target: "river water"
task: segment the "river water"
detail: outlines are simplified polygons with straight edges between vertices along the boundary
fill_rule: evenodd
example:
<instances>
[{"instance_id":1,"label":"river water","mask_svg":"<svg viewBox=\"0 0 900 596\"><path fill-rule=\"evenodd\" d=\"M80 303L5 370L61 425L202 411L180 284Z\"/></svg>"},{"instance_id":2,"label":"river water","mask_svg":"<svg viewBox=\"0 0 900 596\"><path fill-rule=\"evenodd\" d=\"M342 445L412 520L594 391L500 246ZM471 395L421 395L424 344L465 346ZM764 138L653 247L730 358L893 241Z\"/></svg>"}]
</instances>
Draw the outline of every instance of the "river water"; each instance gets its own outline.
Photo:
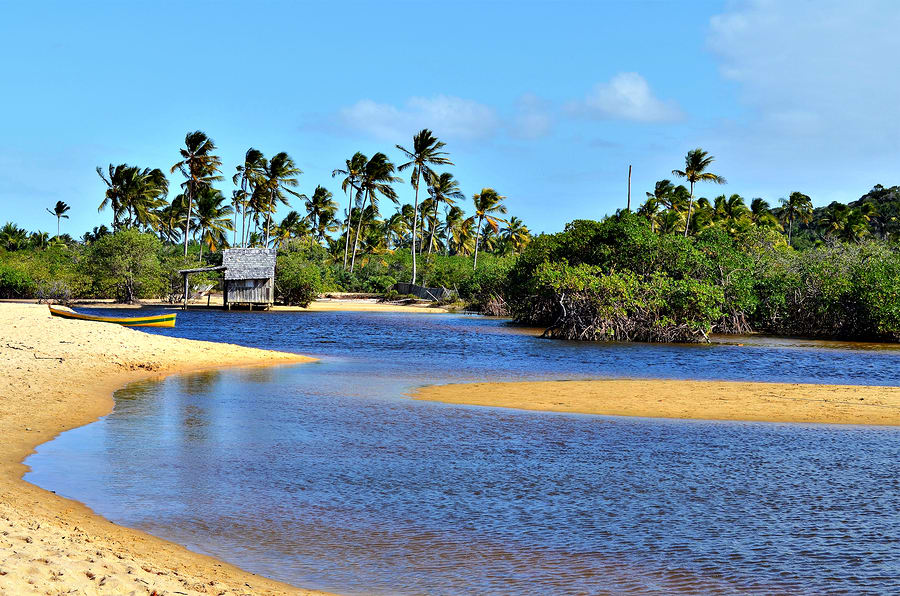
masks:
<instances>
[{"instance_id":1,"label":"river water","mask_svg":"<svg viewBox=\"0 0 900 596\"><path fill-rule=\"evenodd\" d=\"M138 528L265 575L300 586L351 594L560 594L704 592L885 593L900 592L900 430L894 428L637 419L519 411L412 401L403 395L423 384L487 380L648 377L900 385L900 351L875 345L738 338L710 345L589 344L540 339L499 320L472 316L365 313L266 313L190 311L179 314L177 328L149 332L293 351L321 357L319 363L267 368L230 369L134 384L116 393L115 412L97 422L62 434L29 457L28 481L78 500L117 523Z\"/></svg>"}]
</instances>

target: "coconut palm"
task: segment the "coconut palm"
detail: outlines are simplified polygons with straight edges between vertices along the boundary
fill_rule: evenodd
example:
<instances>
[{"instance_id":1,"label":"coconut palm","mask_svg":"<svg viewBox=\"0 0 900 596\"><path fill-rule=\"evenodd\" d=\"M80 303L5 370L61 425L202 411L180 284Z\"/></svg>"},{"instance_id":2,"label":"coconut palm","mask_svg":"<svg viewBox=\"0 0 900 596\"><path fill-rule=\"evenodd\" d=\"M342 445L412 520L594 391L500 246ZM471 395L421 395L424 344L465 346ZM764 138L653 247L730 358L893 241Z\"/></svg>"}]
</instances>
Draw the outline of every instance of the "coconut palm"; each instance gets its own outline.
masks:
<instances>
[{"instance_id":1,"label":"coconut palm","mask_svg":"<svg viewBox=\"0 0 900 596\"><path fill-rule=\"evenodd\" d=\"M724 194L715 198L714 207L715 218L731 224L749 216L751 211L747 208L743 198L738 194L734 194L727 198Z\"/></svg>"},{"instance_id":2,"label":"coconut palm","mask_svg":"<svg viewBox=\"0 0 900 596\"><path fill-rule=\"evenodd\" d=\"M159 211L166 203L165 197L168 193L168 181L162 171L158 169L140 168L123 164L116 166L109 164L106 176L100 167L96 168L97 173L107 185L107 191L97 211L101 211L109 205L113 212L113 227L116 229L122 226L129 228L135 224L156 229L159 221Z\"/></svg>"},{"instance_id":3,"label":"coconut palm","mask_svg":"<svg viewBox=\"0 0 900 596\"><path fill-rule=\"evenodd\" d=\"M526 225L517 217L513 216L508 221L505 226L501 231L501 236L505 244L511 248L514 253L521 253L531 240L531 235Z\"/></svg>"},{"instance_id":4,"label":"coconut palm","mask_svg":"<svg viewBox=\"0 0 900 596\"><path fill-rule=\"evenodd\" d=\"M388 249L400 246L405 235L409 229L403 215L400 211L397 211L384 221L383 229L386 239Z\"/></svg>"},{"instance_id":5,"label":"coconut palm","mask_svg":"<svg viewBox=\"0 0 900 596\"><path fill-rule=\"evenodd\" d=\"M233 212L232 206L225 204L226 199L222 192L205 185L200 191L196 199L196 229L199 229L200 253L200 258L202 262L203 248L204 243L211 252L216 252L218 248L227 245L227 236L226 232L231 230L233 226L231 219Z\"/></svg>"},{"instance_id":6,"label":"coconut palm","mask_svg":"<svg viewBox=\"0 0 900 596\"><path fill-rule=\"evenodd\" d=\"M317 186L311 198L306 201L305 206L307 210L307 217L315 234L320 241L323 240L327 231L334 231L335 227L333 224L335 215L338 209L338 204L332 199L333 194L322 186Z\"/></svg>"},{"instance_id":7,"label":"coconut palm","mask_svg":"<svg viewBox=\"0 0 900 596\"><path fill-rule=\"evenodd\" d=\"M28 240L28 234L26 230L11 222L7 222L0 230L0 246L9 251L14 251L25 247Z\"/></svg>"},{"instance_id":8,"label":"coconut palm","mask_svg":"<svg viewBox=\"0 0 900 596\"><path fill-rule=\"evenodd\" d=\"M493 188L483 188L481 192L474 195L473 200L475 209L475 213L472 217L473 221L477 221L475 243L475 251L473 265L473 269L477 269L477 261L479 245L483 224L485 221L494 233L498 231L500 223L506 221L497 217L496 214L507 214L507 209L503 203L506 197L499 195Z\"/></svg>"},{"instance_id":9,"label":"coconut palm","mask_svg":"<svg viewBox=\"0 0 900 596\"><path fill-rule=\"evenodd\" d=\"M784 221L788 221L788 246L792 245L792 236L793 224L795 220L807 223L812 219L813 207L810 197L797 191L793 191L787 199L779 199L782 206L781 214Z\"/></svg>"},{"instance_id":10,"label":"coconut palm","mask_svg":"<svg viewBox=\"0 0 900 596\"><path fill-rule=\"evenodd\" d=\"M340 175L344 176L341 185L342 190L347 194L348 200L348 208L345 212L346 223L345 228L343 268L346 269L349 249L349 242L351 226L349 216L354 204L358 204L362 194L360 183L368 158L360 152L356 152L351 158L345 161L346 169L333 169L332 178Z\"/></svg>"},{"instance_id":11,"label":"coconut palm","mask_svg":"<svg viewBox=\"0 0 900 596\"><path fill-rule=\"evenodd\" d=\"M267 201L264 208L266 215L264 245L268 246L269 242L271 217L274 212L276 201L288 206L289 202L285 192L298 198L306 199L306 197L291 189L299 184L297 178L303 172L296 165L291 157L285 152L279 152L268 161L264 160L264 179L260 181L260 186L264 186Z\"/></svg>"},{"instance_id":12,"label":"coconut palm","mask_svg":"<svg viewBox=\"0 0 900 596\"><path fill-rule=\"evenodd\" d=\"M288 241L293 238L301 238L311 235L314 231L307 219L302 216L295 210L291 210L275 228L273 239L276 248L280 248Z\"/></svg>"},{"instance_id":13,"label":"coconut palm","mask_svg":"<svg viewBox=\"0 0 900 596\"><path fill-rule=\"evenodd\" d=\"M429 189L429 193L433 203L433 221L428 253L431 254L432 247L434 244L434 234L436 227L438 211L440 205L451 206L455 204L456 200L462 200L466 196L460 191L459 184L451 173L445 172L438 175L433 173L430 178Z\"/></svg>"},{"instance_id":14,"label":"coconut palm","mask_svg":"<svg viewBox=\"0 0 900 596\"><path fill-rule=\"evenodd\" d=\"M265 162L263 152L251 147L245 154L245 161L236 167L236 172L232 178L233 183L240 188L234 194L234 211L235 219L234 226L235 238L237 231L237 215L239 211L242 215L241 236L241 246L246 246L246 231L249 199L252 195L259 180L263 177L264 171L263 167Z\"/></svg>"},{"instance_id":15,"label":"coconut palm","mask_svg":"<svg viewBox=\"0 0 900 596\"><path fill-rule=\"evenodd\" d=\"M38 230L31 233L28 238L28 243L32 248L39 249L43 249L49 246L50 242L50 238L49 234ZM55 237L59 239L59 234Z\"/></svg>"},{"instance_id":16,"label":"coconut palm","mask_svg":"<svg viewBox=\"0 0 900 596\"><path fill-rule=\"evenodd\" d=\"M415 189L414 216L418 214L418 191L421 178L429 180L432 173L431 165L454 165L446 156L446 152L440 150L446 145L437 139L429 129L423 129L413 137L412 151L407 149L398 144L397 147L409 161L399 166L399 172L412 167L411 183ZM415 284L417 275L416 256L416 239L417 235L416 224L417 217L413 217L412 234L412 279L411 283Z\"/></svg>"},{"instance_id":17,"label":"coconut palm","mask_svg":"<svg viewBox=\"0 0 900 596\"><path fill-rule=\"evenodd\" d=\"M687 237L688 232L690 225L693 208L693 195L694 185L698 182L706 181L718 184L725 184L726 180L722 177L706 171L715 158L699 147L688 152L685 158L685 166L684 170L673 170L672 174L679 177L686 178L690 185L689 203L688 208L684 231L684 236Z\"/></svg>"},{"instance_id":18,"label":"coconut palm","mask_svg":"<svg viewBox=\"0 0 900 596\"><path fill-rule=\"evenodd\" d=\"M783 229L777 218L771 211L769 204L763 199L758 197L751 200L750 217L752 222L759 227L768 228L772 228Z\"/></svg>"},{"instance_id":19,"label":"coconut palm","mask_svg":"<svg viewBox=\"0 0 900 596\"><path fill-rule=\"evenodd\" d=\"M57 238L60 234L60 222L61 218L67 218L68 220L69 216L65 214L70 210L70 206L62 201L57 201L55 206L53 210L48 209L46 211L57 218Z\"/></svg>"},{"instance_id":20,"label":"coconut palm","mask_svg":"<svg viewBox=\"0 0 900 596\"><path fill-rule=\"evenodd\" d=\"M397 203L397 197L396 192L391 185L401 180L394 176L395 166L390 161L385 154L378 152L366 164L359 181L360 189L364 192L351 259L351 273L355 268L355 259L358 249L360 237L366 212L366 202L368 201L376 214L379 194Z\"/></svg>"},{"instance_id":21,"label":"coconut palm","mask_svg":"<svg viewBox=\"0 0 900 596\"><path fill-rule=\"evenodd\" d=\"M186 179L182 186L186 200L184 242L184 254L186 258L190 232L190 223L192 216L193 202L204 187L210 187L214 182L223 179L218 174L221 161L219 157L213 154L216 148L214 141L201 131L194 131L186 134L184 148L180 149L181 160L171 167L170 172L180 171Z\"/></svg>"}]
</instances>

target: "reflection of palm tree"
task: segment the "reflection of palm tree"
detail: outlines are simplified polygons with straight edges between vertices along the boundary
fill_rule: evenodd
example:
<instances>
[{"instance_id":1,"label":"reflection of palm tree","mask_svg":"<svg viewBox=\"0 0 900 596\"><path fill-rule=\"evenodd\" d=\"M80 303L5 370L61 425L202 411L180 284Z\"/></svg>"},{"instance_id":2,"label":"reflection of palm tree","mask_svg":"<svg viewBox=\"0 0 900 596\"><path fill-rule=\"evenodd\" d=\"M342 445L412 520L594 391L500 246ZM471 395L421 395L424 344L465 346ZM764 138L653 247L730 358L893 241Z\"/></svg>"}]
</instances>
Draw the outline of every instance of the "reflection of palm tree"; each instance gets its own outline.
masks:
<instances>
[{"instance_id":1,"label":"reflection of palm tree","mask_svg":"<svg viewBox=\"0 0 900 596\"><path fill-rule=\"evenodd\" d=\"M61 218L66 218L68 220L69 216L65 214L71 209L65 202L61 201L57 201L55 206L53 210L47 209L48 213L56 217L58 221L57 238L59 237L60 233L60 222Z\"/></svg>"},{"instance_id":2,"label":"reflection of palm tree","mask_svg":"<svg viewBox=\"0 0 900 596\"><path fill-rule=\"evenodd\" d=\"M186 199L184 242L184 254L186 258L189 239L193 200L198 196L202 188L211 186L214 181L222 180L218 173L221 163L220 158L212 153L216 148L214 142L201 131L195 131L187 134L185 138L185 147L180 150L181 160L172 166L171 173L179 170L186 179L182 185Z\"/></svg>"},{"instance_id":3,"label":"reflection of palm tree","mask_svg":"<svg viewBox=\"0 0 900 596\"><path fill-rule=\"evenodd\" d=\"M473 265L473 269L477 269L477 261L481 232L483 223L486 222L494 233L498 232L499 223L505 220L496 217L496 214L506 214L507 210L505 206L502 202L507 197L499 195L493 188L483 188L481 192L473 196L473 201L475 209L475 214L473 217L477 222L475 244L475 251Z\"/></svg>"},{"instance_id":4,"label":"reflection of palm tree","mask_svg":"<svg viewBox=\"0 0 900 596\"><path fill-rule=\"evenodd\" d=\"M705 151L700 148L696 148L688 152L685 158L685 170L672 170L673 175L679 176L687 179L690 185L689 205L684 230L684 236L687 237L689 227L693 208L693 192L695 183L703 181L713 182L719 184L725 184L726 180L722 177L712 173L705 171L715 159Z\"/></svg>"},{"instance_id":5,"label":"reflection of palm tree","mask_svg":"<svg viewBox=\"0 0 900 596\"><path fill-rule=\"evenodd\" d=\"M792 245L792 234L793 224L795 220L807 223L812 219L813 207L810 197L797 191L791 193L788 199L780 199L782 206L782 217L789 223L788 236L788 246Z\"/></svg>"},{"instance_id":6,"label":"reflection of palm tree","mask_svg":"<svg viewBox=\"0 0 900 596\"><path fill-rule=\"evenodd\" d=\"M437 140L429 129L423 129L413 137L413 145L411 151L399 145L395 145L409 161L399 166L399 172L412 167L411 183L415 190L414 214L412 232L412 278L411 283L415 284L417 275L416 260L416 221L418 213L418 193L420 180L423 176L428 181L432 173L430 165L454 165L446 156L446 152L440 151L446 144Z\"/></svg>"}]
</instances>

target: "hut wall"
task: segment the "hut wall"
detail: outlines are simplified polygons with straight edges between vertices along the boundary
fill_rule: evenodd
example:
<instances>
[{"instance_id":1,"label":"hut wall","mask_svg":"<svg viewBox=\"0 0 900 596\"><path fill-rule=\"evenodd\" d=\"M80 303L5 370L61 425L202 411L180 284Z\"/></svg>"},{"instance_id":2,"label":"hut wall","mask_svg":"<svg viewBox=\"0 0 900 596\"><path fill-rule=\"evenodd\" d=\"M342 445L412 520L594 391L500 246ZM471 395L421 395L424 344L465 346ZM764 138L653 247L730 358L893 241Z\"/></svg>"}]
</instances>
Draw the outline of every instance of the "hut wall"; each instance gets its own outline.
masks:
<instances>
[{"instance_id":1,"label":"hut wall","mask_svg":"<svg viewBox=\"0 0 900 596\"><path fill-rule=\"evenodd\" d=\"M274 300L273 279L242 279L238 280L225 280L226 299L228 303L237 304L243 303L264 304L271 304Z\"/></svg>"}]
</instances>

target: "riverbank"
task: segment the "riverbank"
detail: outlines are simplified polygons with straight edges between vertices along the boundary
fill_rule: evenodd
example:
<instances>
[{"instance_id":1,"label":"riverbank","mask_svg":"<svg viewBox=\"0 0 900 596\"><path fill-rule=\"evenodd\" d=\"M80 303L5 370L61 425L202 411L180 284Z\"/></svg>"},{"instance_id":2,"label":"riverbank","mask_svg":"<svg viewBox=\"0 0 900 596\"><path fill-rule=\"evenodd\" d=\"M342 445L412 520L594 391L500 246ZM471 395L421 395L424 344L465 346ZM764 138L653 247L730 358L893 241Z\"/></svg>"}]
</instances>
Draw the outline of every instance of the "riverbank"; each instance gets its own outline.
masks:
<instances>
[{"instance_id":1,"label":"riverbank","mask_svg":"<svg viewBox=\"0 0 900 596\"><path fill-rule=\"evenodd\" d=\"M411 304L400 302L383 302L375 298L337 298L323 297L312 302L307 307L274 305L269 310L273 312L381 312L419 314L436 314L449 313L448 309L428 304L423 300L419 303ZM178 304L149 300L137 305L115 303L111 300L94 299L96 300L77 300L71 305L76 308L111 308L136 309L142 306L156 306L173 309L181 309ZM216 308L221 309L223 304L221 295L213 295L209 301L202 299L189 302L189 308ZM37 304L37 300L26 300L0 300L0 304Z\"/></svg>"},{"instance_id":2,"label":"riverbank","mask_svg":"<svg viewBox=\"0 0 900 596\"><path fill-rule=\"evenodd\" d=\"M114 404L111 393L130 382L182 372L226 366L272 365L313 361L300 355L151 335L114 325L66 320L49 316L47 306L0 303L0 453L0 594L112 593L167 594L313 594L247 572L207 556L196 554L178 545L109 522L83 506L22 481L26 468L22 462L36 447L61 432L88 423L110 412Z\"/></svg>"},{"instance_id":3,"label":"riverbank","mask_svg":"<svg viewBox=\"0 0 900 596\"><path fill-rule=\"evenodd\" d=\"M900 387L674 380L611 379L606 380L452 384L423 387L412 396L417 399L459 404L574 413L639 417L772 422L877 425L900 426Z\"/></svg>"}]
</instances>

